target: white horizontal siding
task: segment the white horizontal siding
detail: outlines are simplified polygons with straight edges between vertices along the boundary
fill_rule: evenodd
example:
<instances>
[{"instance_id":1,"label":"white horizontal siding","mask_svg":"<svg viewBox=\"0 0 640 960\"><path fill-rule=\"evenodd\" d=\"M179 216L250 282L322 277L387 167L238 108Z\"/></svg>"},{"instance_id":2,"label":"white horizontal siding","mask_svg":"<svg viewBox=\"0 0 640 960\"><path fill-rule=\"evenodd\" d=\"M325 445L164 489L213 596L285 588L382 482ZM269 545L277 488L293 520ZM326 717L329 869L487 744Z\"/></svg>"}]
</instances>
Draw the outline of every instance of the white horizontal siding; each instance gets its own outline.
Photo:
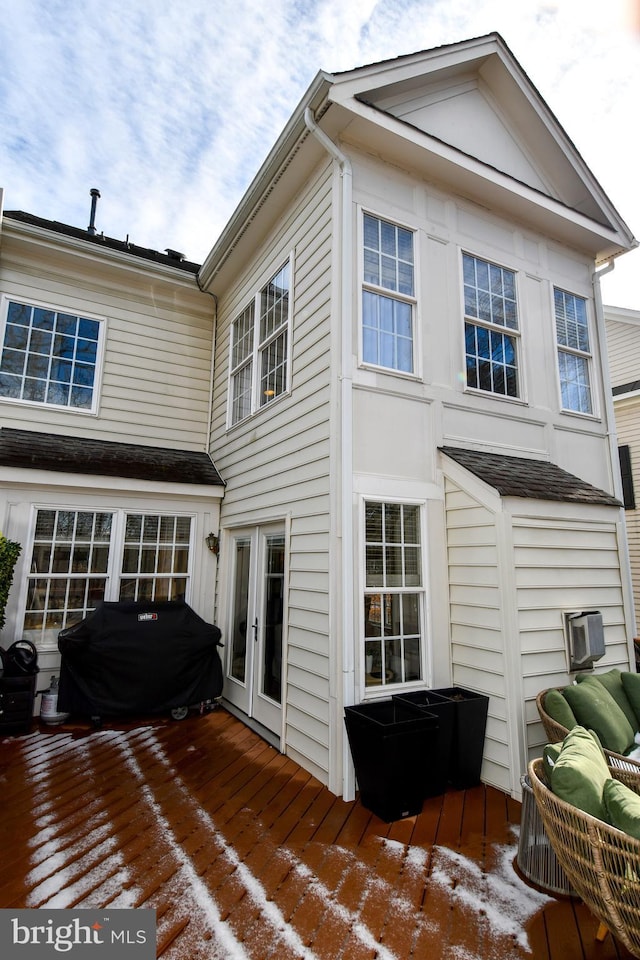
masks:
<instances>
[{"instance_id":1,"label":"white horizontal siding","mask_svg":"<svg viewBox=\"0 0 640 960\"><path fill-rule=\"evenodd\" d=\"M618 443L629 446L636 504L636 508L625 510L625 518L632 579L634 604L637 622L640 623L640 397L618 402L614 405ZM635 363L638 354L629 352L626 356ZM630 380L636 379L639 375L637 371L629 375ZM624 324L625 329L629 326Z\"/></svg>"},{"instance_id":2,"label":"white horizontal siding","mask_svg":"<svg viewBox=\"0 0 640 960\"><path fill-rule=\"evenodd\" d=\"M515 518L513 522L515 573L524 698L524 712L527 747L532 757L546 739L535 708L535 698L540 690L569 682L562 611L579 610L601 610L604 619L606 653L601 665L628 667L622 585L615 519L610 522L586 522L580 519L560 521L541 518Z\"/></svg>"},{"instance_id":3,"label":"white horizontal siding","mask_svg":"<svg viewBox=\"0 0 640 960\"><path fill-rule=\"evenodd\" d=\"M188 274L163 277L150 268L149 273L123 265L100 263L69 252L56 252L44 257L40 248L22 243L14 248L12 239L5 235L0 263L0 292L18 300L34 301L79 314L105 318L107 332L97 417L35 405L0 403L3 423L81 436L89 432L92 438L200 450L205 449L208 419L213 322L212 300L198 290L195 278Z\"/></svg>"},{"instance_id":4,"label":"white horizontal siding","mask_svg":"<svg viewBox=\"0 0 640 960\"><path fill-rule=\"evenodd\" d=\"M447 477L445 484L445 502L447 535L452 678L455 685L473 689L490 697L482 775L485 781L507 791L511 789L509 746L507 722L507 686L505 678L504 634L496 520L492 512Z\"/></svg>"},{"instance_id":5,"label":"white horizontal siding","mask_svg":"<svg viewBox=\"0 0 640 960\"><path fill-rule=\"evenodd\" d=\"M623 385L639 379L637 359L640 354L640 325L636 323L627 323L606 319L606 332L611 382L613 386Z\"/></svg>"},{"instance_id":6,"label":"white horizontal siding","mask_svg":"<svg viewBox=\"0 0 640 960\"><path fill-rule=\"evenodd\" d=\"M328 783L330 728L329 705L329 678L330 608L329 604L331 469L330 424L332 201L332 174L327 166L293 200L270 237L232 289L213 292L220 296L211 447L218 468L227 483L221 519L225 527L280 517L289 519L289 529L285 746L287 753ZM293 250L292 290L291 391L243 422L227 430L229 354L232 323L247 301Z\"/></svg>"}]
</instances>

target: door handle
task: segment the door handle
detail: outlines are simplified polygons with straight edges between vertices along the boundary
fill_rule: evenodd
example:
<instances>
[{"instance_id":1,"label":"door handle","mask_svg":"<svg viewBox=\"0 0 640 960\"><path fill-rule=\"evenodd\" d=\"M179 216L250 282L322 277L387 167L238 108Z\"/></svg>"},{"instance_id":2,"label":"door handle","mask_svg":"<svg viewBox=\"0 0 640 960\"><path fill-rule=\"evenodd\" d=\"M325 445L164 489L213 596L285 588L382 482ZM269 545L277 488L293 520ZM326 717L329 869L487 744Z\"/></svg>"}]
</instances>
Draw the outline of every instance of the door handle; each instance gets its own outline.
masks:
<instances>
[{"instance_id":1,"label":"door handle","mask_svg":"<svg viewBox=\"0 0 640 960\"><path fill-rule=\"evenodd\" d=\"M254 642L258 642L258 619L256 618L253 623L252 627L254 638Z\"/></svg>"}]
</instances>

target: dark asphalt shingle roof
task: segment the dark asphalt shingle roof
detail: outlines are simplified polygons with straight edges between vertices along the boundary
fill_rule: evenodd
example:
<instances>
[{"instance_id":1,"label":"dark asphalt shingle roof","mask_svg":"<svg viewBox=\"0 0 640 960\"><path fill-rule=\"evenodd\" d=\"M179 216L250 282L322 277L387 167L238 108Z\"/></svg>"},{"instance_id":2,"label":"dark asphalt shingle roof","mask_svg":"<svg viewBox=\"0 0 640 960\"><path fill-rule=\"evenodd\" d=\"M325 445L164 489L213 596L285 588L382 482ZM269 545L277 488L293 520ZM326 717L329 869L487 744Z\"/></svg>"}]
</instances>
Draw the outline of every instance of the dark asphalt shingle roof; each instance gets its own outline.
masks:
<instances>
[{"instance_id":1,"label":"dark asphalt shingle roof","mask_svg":"<svg viewBox=\"0 0 640 960\"><path fill-rule=\"evenodd\" d=\"M0 466L45 470L78 474L107 476L159 482L171 482L220 486L223 482L209 455L203 452L178 450L134 444L65 436L2 427L0 431Z\"/></svg>"},{"instance_id":2,"label":"dark asphalt shingle roof","mask_svg":"<svg viewBox=\"0 0 640 960\"><path fill-rule=\"evenodd\" d=\"M91 234L86 230L56 221L47 220L22 211L4 211L4 217L43 228L60 234L82 240L97 246L111 249L143 259L155 262L194 274L198 272L200 265L177 256L159 252L153 249L142 247L132 243L104 236L102 233Z\"/></svg>"},{"instance_id":3,"label":"dark asphalt shingle roof","mask_svg":"<svg viewBox=\"0 0 640 960\"><path fill-rule=\"evenodd\" d=\"M521 458L447 446L439 447L442 452L498 491L501 496L534 499L622 506L619 500L606 492L593 486L550 462L534 459Z\"/></svg>"}]
</instances>

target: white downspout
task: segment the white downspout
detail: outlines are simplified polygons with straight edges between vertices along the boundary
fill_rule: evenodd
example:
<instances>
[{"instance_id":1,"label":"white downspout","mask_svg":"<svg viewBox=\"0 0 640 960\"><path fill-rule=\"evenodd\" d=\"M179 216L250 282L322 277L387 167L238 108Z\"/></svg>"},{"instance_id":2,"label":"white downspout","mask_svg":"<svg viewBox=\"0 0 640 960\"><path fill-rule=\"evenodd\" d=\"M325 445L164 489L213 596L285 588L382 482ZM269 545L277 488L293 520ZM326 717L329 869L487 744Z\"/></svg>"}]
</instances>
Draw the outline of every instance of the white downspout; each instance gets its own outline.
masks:
<instances>
[{"instance_id":1,"label":"white downspout","mask_svg":"<svg viewBox=\"0 0 640 960\"><path fill-rule=\"evenodd\" d=\"M613 271L615 267L615 261L612 257L605 267L593 272L592 279L599 351L600 352L605 411L607 422L607 438L609 446L613 490L616 497L622 501L623 497L622 485L619 472L614 466L618 461L618 444L612 388L609 374L608 353L606 338L606 324L602 302L600 281L603 276ZM620 511L619 528L622 534L619 538L624 564L624 574L622 578L623 593L627 622L631 630L631 636L627 638L627 642L631 669L635 668L635 656L633 642L637 629L633 599L633 588L631 576L628 543L626 532L626 520L623 507Z\"/></svg>"},{"instance_id":2,"label":"white downspout","mask_svg":"<svg viewBox=\"0 0 640 960\"><path fill-rule=\"evenodd\" d=\"M317 125L311 110L307 106L304 115L305 125L339 165L342 185L341 208L341 405L341 516L343 589L341 623L342 643L342 688L343 706L353 704L355 699L354 611L353 579L354 563L353 522L353 469L352 366L352 337L353 283L352 251L353 247L352 202L352 167L349 159ZM343 778L342 795L348 801L355 799L355 774L346 740L345 729L340 716L338 720L342 731Z\"/></svg>"}]
</instances>

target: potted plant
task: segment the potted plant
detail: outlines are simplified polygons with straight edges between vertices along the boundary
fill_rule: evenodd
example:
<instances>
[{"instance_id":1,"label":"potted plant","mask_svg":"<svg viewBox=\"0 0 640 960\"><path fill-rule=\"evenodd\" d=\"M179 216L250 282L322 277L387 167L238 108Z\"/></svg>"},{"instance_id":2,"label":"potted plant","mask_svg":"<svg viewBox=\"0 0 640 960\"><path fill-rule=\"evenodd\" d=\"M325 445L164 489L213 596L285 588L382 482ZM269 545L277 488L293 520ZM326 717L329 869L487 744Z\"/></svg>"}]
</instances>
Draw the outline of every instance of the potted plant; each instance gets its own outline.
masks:
<instances>
[{"instance_id":1,"label":"potted plant","mask_svg":"<svg viewBox=\"0 0 640 960\"><path fill-rule=\"evenodd\" d=\"M4 627L5 621L5 611L10 589L13 581L14 569L21 551L21 545L16 542L8 540L3 534L0 534L0 630Z\"/></svg>"}]
</instances>

